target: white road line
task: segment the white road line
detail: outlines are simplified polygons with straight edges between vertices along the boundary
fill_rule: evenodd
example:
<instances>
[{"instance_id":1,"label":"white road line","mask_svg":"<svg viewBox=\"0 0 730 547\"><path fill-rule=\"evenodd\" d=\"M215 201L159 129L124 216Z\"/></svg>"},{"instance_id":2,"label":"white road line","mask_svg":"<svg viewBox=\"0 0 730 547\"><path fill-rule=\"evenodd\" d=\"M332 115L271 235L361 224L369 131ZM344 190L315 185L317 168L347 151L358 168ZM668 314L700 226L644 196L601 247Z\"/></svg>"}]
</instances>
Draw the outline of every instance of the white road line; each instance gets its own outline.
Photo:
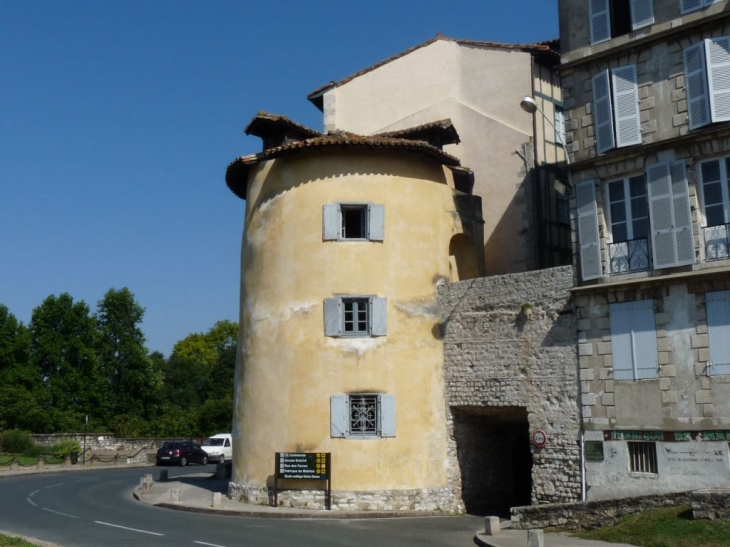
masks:
<instances>
[{"instance_id":1,"label":"white road line","mask_svg":"<svg viewBox=\"0 0 730 547\"><path fill-rule=\"evenodd\" d=\"M200 541L193 541L193 543L213 547L226 547L216 544L208 543Z\"/></svg>"},{"instance_id":2,"label":"white road line","mask_svg":"<svg viewBox=\"0 0 730 547\"><path fill-rule=\"evenodd\" d=\"M59 483L57 484L56 484L44 487L46 489L57 487L62 485L65 483Z\"/></svg>"},{"instance_id":3,"label":"white road line","mask_svg":"<svg viewBox=\"0 0 730 547\"><path fill-rule=\"evenodd\" d=\"M95 523L112 527L143 533L151 535L160 536L165 536L161 533L158 533L137 529L127 527L113 524L100 521L94 521Z\"/></svg>"},{"instance_id":4,"label":"white road line","mask_svg":"<svg viewBox=\"0 0 730 547\"><path fill-rule=\"evenodd\" d=\"M77 519L80 517L72 515L64 513L50 509L43 507L42 509L49 512L68 517Z\"/></svg>"},{"instance_id":5,"label":"white road line","mask_svg":"<svg viewBox=\"0 0 730 547\"><path fill-rule=\"evenodd\" d=\"M27 500L31 505L32 503L32 505L37 507L38 505L34 502L32 501L30 497L28 497Z\"/></svg>"},{"instance_id":6,"label":"white road line","mask_svg":"<svg viewBox=\"0 0 730 547\"><path fill-rule=\"evenodd\" d=\"M31 497L32 497L40 491L41 490L37 490L33 492L28 496Z\"/></svg>"}]
</instances>

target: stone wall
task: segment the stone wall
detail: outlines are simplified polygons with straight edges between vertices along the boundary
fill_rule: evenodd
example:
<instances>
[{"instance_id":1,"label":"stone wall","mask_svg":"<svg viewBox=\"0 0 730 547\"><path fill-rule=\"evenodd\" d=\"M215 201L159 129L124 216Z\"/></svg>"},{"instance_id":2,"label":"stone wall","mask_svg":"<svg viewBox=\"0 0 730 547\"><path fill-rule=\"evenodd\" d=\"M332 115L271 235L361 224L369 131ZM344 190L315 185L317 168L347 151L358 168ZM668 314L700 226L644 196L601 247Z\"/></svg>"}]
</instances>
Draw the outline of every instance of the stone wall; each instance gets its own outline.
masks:
<instances>
[{"instance_id":1,"label":"stone wall","mask_svg":"<svg viewBox=\"0 0 730 547\"><path fill-rule=\"evenodd\" d=\"M659 495L567 504L555 504L526 507L516 507L512 509L512 528L521 529L540 529L559 528L565 530L592 529L615 524L623 517L634 515L650 509L688 505L692 507L693 519L729 518L730 514L730 490L704 490L691 492L676 492Z\"/></svg>"},{"instance_id":2,"label":"stone wall","mask_svg":"<svg viewBox=\"0 0 730 547\"><path fill-rule=\"evenodd\" d=\"M545 270L475 279L442 286L439 293L444 341L444 366L449 447L450 483L457 499L473 495L469 491L477 481L482 496L487 497L491 491L495 499L485 501L485 506L505 496L504 490L490 488L505 478L489 476L490 473L511 472L511 468L491 468L483 462L508 459L508 451L521 449L510 444L537 429L545 430L548 440L544 448L530 447L532 461L530 502L549 503L576 501L581 498L581 479L580 464L576 325L570 291L573 280L572 266ZM489 444L489 435L498 440ZM502 458L494 457L501 450Z\"/></svg>"},{"instance_id":3,"label":"stone wall","mask_svg":"<svg viewBox=\"0 0 730 547\"><path fill-rule=\"evenodd\" d=\"M31 437L36 444L49 447L58 442L66 440L75 440L83 449L85 440L87 450L98 451L116 451L125 450L152 449L156 450L166 441L177 440L173 438L116 438L113 434L105 433L87 433L84 437L84 433L70 433L68 434L32 434ZM192 439L196 442L200 440Z\"/></svg>"}]
</instances>

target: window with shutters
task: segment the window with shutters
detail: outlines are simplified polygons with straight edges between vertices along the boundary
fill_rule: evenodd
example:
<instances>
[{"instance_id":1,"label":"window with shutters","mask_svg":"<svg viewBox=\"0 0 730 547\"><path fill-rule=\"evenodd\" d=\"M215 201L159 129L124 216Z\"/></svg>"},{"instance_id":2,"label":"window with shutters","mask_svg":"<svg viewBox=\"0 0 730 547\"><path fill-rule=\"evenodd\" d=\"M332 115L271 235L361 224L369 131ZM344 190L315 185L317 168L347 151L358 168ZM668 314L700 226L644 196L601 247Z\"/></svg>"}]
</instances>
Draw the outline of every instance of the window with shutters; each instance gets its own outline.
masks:
<instances>
[{"instance_id":1,"label":"window with shutters","mask_svg":"<svg viewBox=\"0 0 730 547\"><path fill-rule=\"evenodd\" d=\"M602 274L602 264L601 257L595 184L595 180L587 180L576 185L577 224L578 231L580 267L582 280L589 280L599 278Z\"/></svg>"},{"instance_id":2,"label":"window with shutters","mask_svg":"<svg viewBox=\"0 0 730 547\"><path fill-rule=\"evenodd\" d=\"M613 373L614 380L635 380L657 378L659 370L657 352L656 331L653 300L645 300L631 302L610 304L609 310L611 333Z\"/></svg>"},{"instance_id":3,"label":"window with shutters","mask_svg":"<svg viewBox=\"0 0 730 547\"><path fill-rule=\"evenodd\" d=\"M331 438L382 438L395 437L395 399L392 395L373 393L364 393L360 394L353 394L335 395L330 397L331 431Z\"/></svg>"},{"instance_id":4,"label":"window with shutters","mask_svg":"<svg viewBox=\"0 0 730 547\"><path fill-rule=\"evenodd\" d=\"M324 319L325 335L335 337L370 337L386 335L387 319L387 299L374 296L339 296L332 298L327 298L324 302Z\"/></svg>"},{"instance_id":5,"label":"window with shutters","mask_svg":"<svg viewBox=\"0 0 730 547\"><path fill-rule=\"evenodd\" d=\"M615 37L627 34L632 31L645 27L654 23L653 0L589 0L589 8L591 44L601 43Z\"/></svg>"},{"instance_id":6,"label":"window with shutters","mask_svg":"<svg viewBox=\"0 0 730 547\"><path fill-rule=\"evenodd\" d=\"M631 441L627 443L629 455L629 470L633 473L658 474L657 456L656 449L656 443L652 442L639 442Z\"/></svg>"},{"instance_id":7,"label":"window with shutters","mask_svg":"<svg viewBox=\"0 0 730 547\"><path fill-rule=\"evenodd\" d=\"M606 186L607 220L610 241L608 247L610 270L611 274L619 274L645 270L650 267L648 240L649 225L646 183L644 174L609 182Z\"/></svg>"},{"instance_id":8,"label":"window with shutters","mask_svg":"<svg viewBox=\"0 0 730 547\"><path fill-rule=\"evenodd\" d=\"M719 291L706 293L706 308L709 344L710 358L708 365L708 375L730 375L730 291Z\"/></svg>"},{"instance_id":9,"label":"window with shutters","mask_svg":"<svg viewBox=\"0 0 730 547\"><path fill-rule=\"evenodd\" d=\"M608 70L604 70L592 77L594 105L593 103L595 128L596 150L599 154L615 148L641 144L641 130L638 87L636 69L636 65L627 65Z\"/></svg>"},{"instance_id":10,"label":"window with shutters","mask_svg":"<svg viewBox=\"0 0 730 547\"><path fill-rule=\"evenodd\" d=\"M730 169L730 158L722 158L702 162L699 166L699 190L702 214L702 233L706 260L717 260L730 258L730 236L729 232L730 224L730 189L728 185L728 173Z\"/></svg>"},{"instance_id":11,"label":"window with shutters","mask_svg":"<svg viewBox=\"0 0 730 547\"><path fill-rule=\"evenodd\" d=\"M337 241L384 241L384 206L372 203L333 203L323 205L323 239Z\"/></svg>"},{"instance_id":12,"label":"window with shutters","mask_svg":"<svg viewBox=\"0 0 730 547\"><path fill-rule=\"evenodd\" d=\"M730 121L730 79L727 75L730 71L730 36L725 36L706 39L683 50L684 63L685 85L689 123L689 129L695 129L716 122Z\"/></svg>"},{"instance_id":13,"label":"window with shutters","mask_svg":"<svg viewBox=\"0 0 730 547\"><path fill-rule=\"evenodd\" d=\"M683 14L698 10L709 6L716 3L720 2L722 0L680 0L681 13Z\"/></svg>"}]
</instances>

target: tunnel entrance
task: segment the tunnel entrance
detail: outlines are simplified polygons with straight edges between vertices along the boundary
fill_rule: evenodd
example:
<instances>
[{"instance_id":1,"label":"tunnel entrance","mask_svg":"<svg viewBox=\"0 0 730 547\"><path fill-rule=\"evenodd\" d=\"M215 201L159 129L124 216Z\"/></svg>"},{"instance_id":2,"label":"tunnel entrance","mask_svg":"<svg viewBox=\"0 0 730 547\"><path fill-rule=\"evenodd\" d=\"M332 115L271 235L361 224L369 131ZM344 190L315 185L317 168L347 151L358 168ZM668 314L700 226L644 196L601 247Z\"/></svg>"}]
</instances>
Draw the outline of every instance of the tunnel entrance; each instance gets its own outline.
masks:
<instances>
[{"instance_id":1,"label":"tunnel entrance","mask_svg":"<svg viewBox=\"0 0 730 547\"><path fill-rule=\"evenodd\" d=\"M461 475L463 501L467 512L472 515L509 517L509 510L512 506L531 505L532 487L532 467L533 463L529 435L529 425L526 408L522 407L452 407L455 443Z\"/></svg>"}]
</instances>

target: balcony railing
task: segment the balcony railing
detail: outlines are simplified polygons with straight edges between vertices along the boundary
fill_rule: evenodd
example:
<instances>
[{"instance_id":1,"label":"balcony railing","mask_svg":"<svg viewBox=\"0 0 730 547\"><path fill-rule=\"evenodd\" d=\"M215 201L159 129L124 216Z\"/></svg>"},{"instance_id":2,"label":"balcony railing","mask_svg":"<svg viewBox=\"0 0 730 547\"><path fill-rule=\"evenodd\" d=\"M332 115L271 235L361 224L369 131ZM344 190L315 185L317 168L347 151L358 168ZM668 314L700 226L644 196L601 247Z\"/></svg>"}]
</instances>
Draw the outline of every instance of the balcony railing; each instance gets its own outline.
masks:
<instances>
[{"instance_id":1,"label":"balcony railing","mask_svg":"<svg viewBox=\"0 0 730 547\"><path fill-rule=\"evenodd\" d=\"M727 224L720 225L702 228L705 245L705 254L706 260L717 260L730 258L730 254L728 251L729 246L728 235L730 231Z\"/></svg>"},{"instance_id":2,"label":"balcony railing","mask_svg":"<svg viewBox=\"0 0 730 547\"><path fill-rule=\"evenodd\" d=\"M611 275L627 273L644 270L648 270L650 266L648 246L648 238L642 238L615 243L608 244L609 257L610 261L610 271Z\"/></svg>"}]
</instances>

